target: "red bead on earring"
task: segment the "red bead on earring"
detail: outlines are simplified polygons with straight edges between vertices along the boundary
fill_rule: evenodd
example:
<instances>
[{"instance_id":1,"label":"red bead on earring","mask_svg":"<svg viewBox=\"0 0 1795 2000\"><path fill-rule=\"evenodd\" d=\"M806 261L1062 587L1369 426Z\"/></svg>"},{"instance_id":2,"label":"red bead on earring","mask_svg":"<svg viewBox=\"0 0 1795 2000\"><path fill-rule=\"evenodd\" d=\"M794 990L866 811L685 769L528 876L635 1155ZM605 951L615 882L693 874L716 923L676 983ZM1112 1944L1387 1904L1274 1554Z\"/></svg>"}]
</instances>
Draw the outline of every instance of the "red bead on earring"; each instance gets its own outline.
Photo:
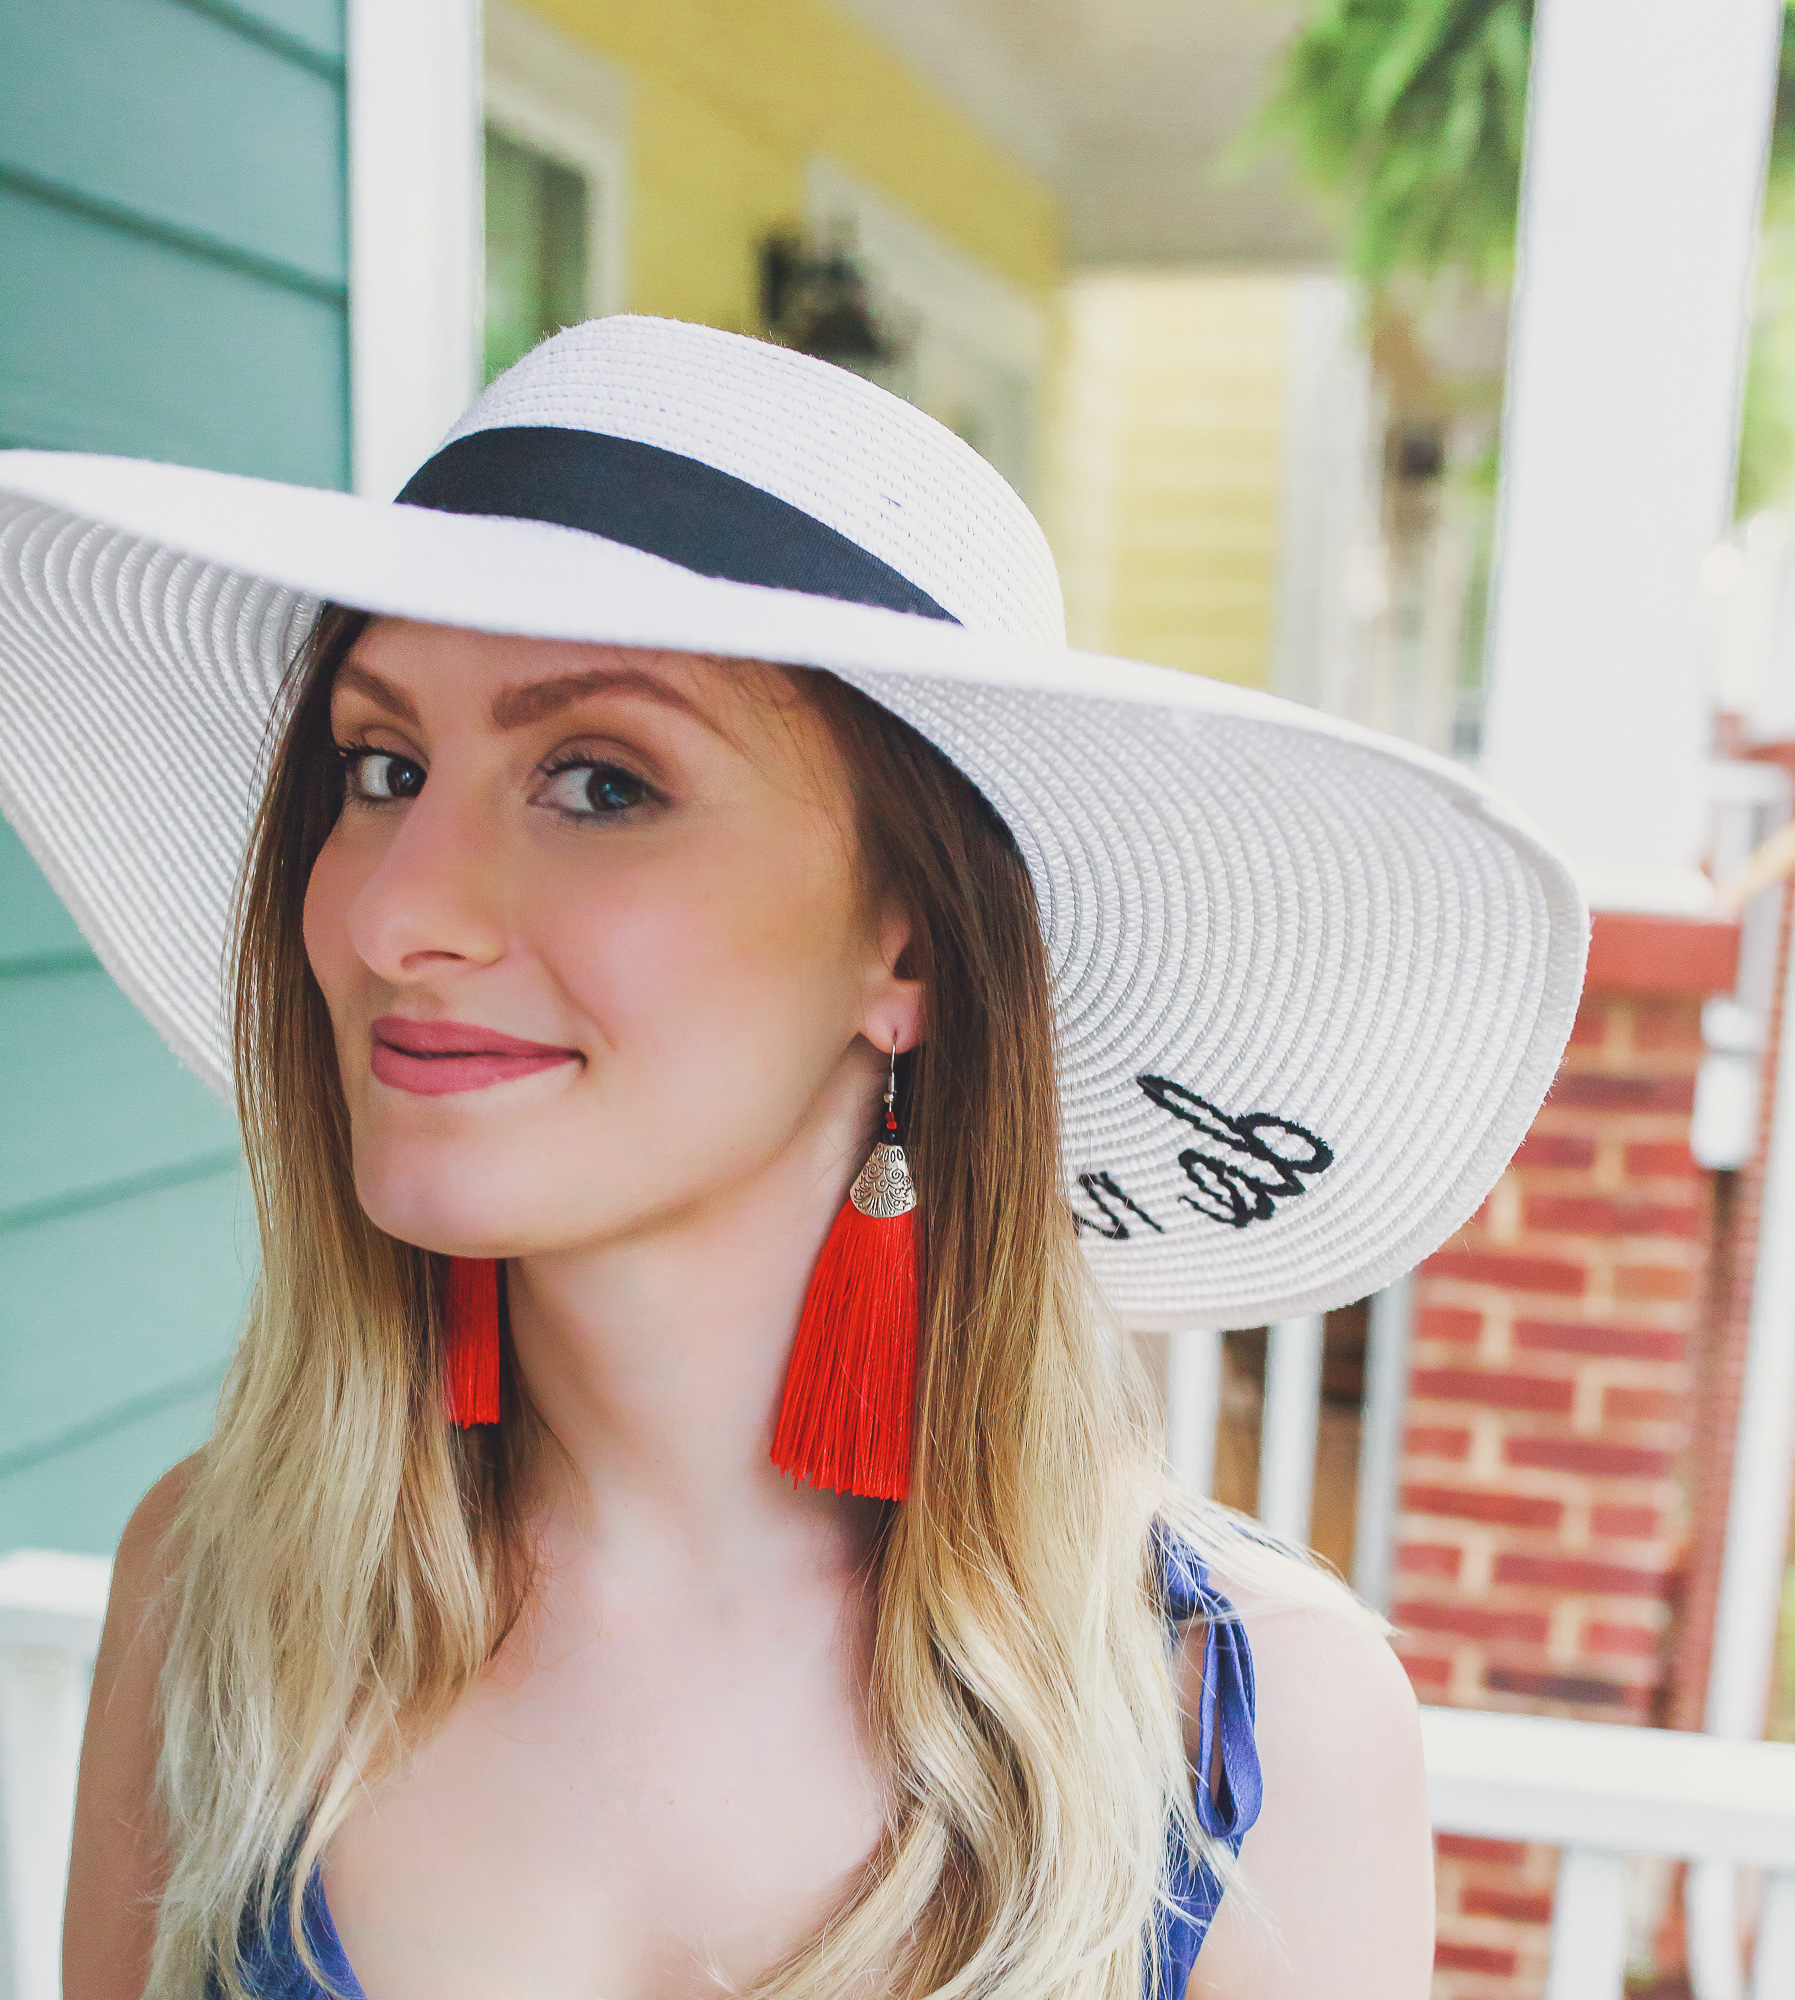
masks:
<instances>
[{"instance_id":1,"label":"red bead on earring","mask_svg":"<svg viewBox=\"0 0 1795 2000\"><path fill-rule=\"evenodd\" d=\"M500 1421L500 1267L494 1260L450 1258L444 1305L444 1372L450 1421L461 1428Z\"/></svg>"},{"instance_id":2,"label":"red bead on earring","mask_svg":"<svg viewBox=\"0 0 1795 2000\"><path fill-rule=\"evenodd\" d=\"M919 1322L914 1186L895 1119L895 1039L886 1102L885 1136L873 1147L827 1237L808 1290L787 1375L771 1458L781 1471L813 1487L896 1501L907 1497L912 1443L914 1384Z\"/></svg>"}]
</instances>

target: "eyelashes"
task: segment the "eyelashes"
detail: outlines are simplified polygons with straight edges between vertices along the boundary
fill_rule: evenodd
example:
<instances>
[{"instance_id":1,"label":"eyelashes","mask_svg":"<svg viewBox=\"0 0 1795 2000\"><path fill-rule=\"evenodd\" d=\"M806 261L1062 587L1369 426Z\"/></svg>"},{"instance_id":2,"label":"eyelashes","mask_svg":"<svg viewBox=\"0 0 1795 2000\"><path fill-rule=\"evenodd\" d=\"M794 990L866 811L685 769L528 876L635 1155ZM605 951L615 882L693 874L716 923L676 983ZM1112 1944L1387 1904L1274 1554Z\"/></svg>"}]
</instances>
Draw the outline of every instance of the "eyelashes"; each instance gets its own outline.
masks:
<instances>
[{"instance_id":1,"label":"eyelashes","mask_svg":"<svg viewBox=\"0 0 1795 2000\"><path fill-rule=\"evenodd\" d=\"M400 802L420 795L428 773L417 760L367 744L338 745L337 756L343 769L346 795L360 804L382 804Z\"/></svg>"},{"instance_id":2,"label":"eyelashes","mask_svg":"<svg viewBox=\"0 0 1795 2000\"><path fill-rule=\"evenodd\" d=\"M573 757L549 765L541 802L574 819L617 818L637 811L644 806L664 802L647 780L628 766L611 759Z\"/></svg>"},{"instance_id":3,"label":"eyelashes","mask_svg":"<svg viewBox=\"0 0 1795 2000\"><path fill-rule=\"evenodd\" d=\"M531 798L566 820L583 823L619 819L666 800L638 771L615 759L574 755L552 761L539 771L540 785ZM427 781L427 769L418 759L364 742L338 745L335 752L344 774L346 800L360 805L382 806L407 802L421 795Z\"/></svg>"}]
</instances>

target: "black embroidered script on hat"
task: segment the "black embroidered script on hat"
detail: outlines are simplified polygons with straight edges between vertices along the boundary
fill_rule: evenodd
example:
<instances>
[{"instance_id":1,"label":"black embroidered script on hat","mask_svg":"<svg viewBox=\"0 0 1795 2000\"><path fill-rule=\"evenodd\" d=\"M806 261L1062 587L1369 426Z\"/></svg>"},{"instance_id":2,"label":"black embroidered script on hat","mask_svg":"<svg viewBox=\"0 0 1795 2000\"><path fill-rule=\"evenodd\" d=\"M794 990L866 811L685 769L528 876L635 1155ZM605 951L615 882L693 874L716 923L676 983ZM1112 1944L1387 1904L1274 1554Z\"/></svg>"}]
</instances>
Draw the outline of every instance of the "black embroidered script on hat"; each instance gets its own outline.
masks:
<instances>
[{"instance_id":1,"label":"black embroidered script on hat","mask_svg":"<svg viewBox=\"0 0 1795 2000\"><path fill-rule=\"evenodd\" d=\"M1276 1201L1306 1192L1304 1177L1322 1173L1334 1163L1334 1152L1320 1137L1290 1120L1264 1111L1233 1117L1174 1080L1143 1074L1135 1081L1151 1102L1197 1132L1217 1151L1189 1147L1177 1154L1177 1163L1193 1187L1177 1199L1200 1215L1238 1229L1274 1217ZM1076 1186L1102 1219L1075 1211L1076 1225L1115 1242L1131 1238L1130 1216L1159 1235L1166 1231L1106 1170L1079 1173Z\"/></svg>"}]
</instances>

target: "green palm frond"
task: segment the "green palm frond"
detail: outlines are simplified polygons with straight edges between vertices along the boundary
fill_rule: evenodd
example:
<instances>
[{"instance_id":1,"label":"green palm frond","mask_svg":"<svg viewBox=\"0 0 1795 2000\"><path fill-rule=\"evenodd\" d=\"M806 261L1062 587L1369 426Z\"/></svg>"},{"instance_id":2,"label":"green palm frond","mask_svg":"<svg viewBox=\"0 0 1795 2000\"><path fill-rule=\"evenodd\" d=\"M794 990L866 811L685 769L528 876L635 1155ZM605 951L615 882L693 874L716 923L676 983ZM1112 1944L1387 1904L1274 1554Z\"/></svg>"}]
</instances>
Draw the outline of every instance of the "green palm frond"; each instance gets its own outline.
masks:
<instances>
[{"instance_id":1,"label":"green palm frond","mask_svg":"<svg viewBox=\"0 0 1795 2000\"><path fill-rule=\"evenodd\" d=\"M1482 282L1500 282L1512 261L1533 0L1318 0L1290 46L1260 133L1289 140L1304 178L1340 211L1346 227L1348 260L1357 275L1375 288L1403 270L1432 274L1451 264Z\"/></svg>"},{"instance_id":2,"label":"green palm frond","mask_svg":"<svg viewBox=\"0 0 1795 2000\"><path fill-rule=\"evenodd\" d=\"M1288 143L1302 178L1339 216L1347 267L1375 294L1399 276L1432 277L1450 269L1487 288L1504 288L1512 271L1533 21L1533 0L1310 0L1304 22L1286 49L1273 94L1252 133L1252 144ZM1739 507L1787 503L1795 485L1795 0L1786 0L1739 474Z\"/></svg>"},{"instance_id":3,"label":"green palm frond","mask_svg":"<svg viewBox=\"0 0 1795 2000\"><path fill-rule=\"evenodd\" d=\"M1534 0L1311 0L1306 21L1288 45L1273 93L1254 131L1257 144L1277 139L1291 144L1301 176L1341 217L1349 267L1375 290L1401 272L1430 276L1452 266L1479 283L1500 285L1511 270L1524 134ZM1787 1L1771 165L1773 204L1779 183L1795 179L1795 0Z\"/></svg>"}]
</instances>

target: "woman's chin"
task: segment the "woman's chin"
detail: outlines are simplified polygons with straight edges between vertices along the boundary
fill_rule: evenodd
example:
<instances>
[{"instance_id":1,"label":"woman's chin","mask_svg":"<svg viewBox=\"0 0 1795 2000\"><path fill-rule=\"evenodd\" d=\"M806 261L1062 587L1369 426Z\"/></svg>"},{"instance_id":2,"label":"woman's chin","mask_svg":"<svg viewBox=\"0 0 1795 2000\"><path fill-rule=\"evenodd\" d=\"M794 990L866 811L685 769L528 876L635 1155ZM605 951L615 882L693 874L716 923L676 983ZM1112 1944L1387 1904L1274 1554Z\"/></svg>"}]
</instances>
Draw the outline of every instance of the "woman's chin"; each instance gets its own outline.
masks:
<instances>
[{"instance_id":1,"label":"woman's chin","mask_svg":"<svg viewBox=\"0 0 1795 2000\"><path fill-rule=\"evenodd\" d=\"M354 1172L357 1197L370 1220L388 1236L428 1251L456 1257L514 1258L591 1251L690 1223L712 1203L739 1201L744 1177L738 1166L720 1174L715 1160L705 1160L701 1174L678 1171L687 1162L635 1161L627 1172L600 1172L594 1163L622 1150L583 1132L572 1145L556 1146L550 1134L512 1145L392 1142L385 1133L355 1136Z\"/></svg>"},{"instance_id":2,"label":"woman's chin","mask_svg":"<svg viewBox=\"0 0 1795 2000\"><path fill-rule=\"evenodd\" d=\"M458 1172L446 1184L408 1174L364 1173L357 1167L357 1195L370 1220L386 1234L415 1247L448 1256L494 1258L514 1257L554 1246L554 1231L544 1243L543 1203L526 1189L508 1190L500 1177Z\"/></svg>"}]
</instances>

